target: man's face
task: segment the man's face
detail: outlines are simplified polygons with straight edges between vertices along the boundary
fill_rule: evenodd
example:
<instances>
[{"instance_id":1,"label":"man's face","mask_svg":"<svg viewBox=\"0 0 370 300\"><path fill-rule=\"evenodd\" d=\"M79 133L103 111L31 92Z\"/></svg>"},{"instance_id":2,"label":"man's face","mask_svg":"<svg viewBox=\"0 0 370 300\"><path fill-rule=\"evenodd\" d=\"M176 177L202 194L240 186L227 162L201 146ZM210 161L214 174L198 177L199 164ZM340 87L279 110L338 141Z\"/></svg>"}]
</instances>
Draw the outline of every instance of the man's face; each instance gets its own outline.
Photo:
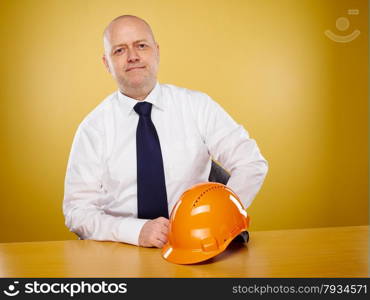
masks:
<instances>
[{"instance_id":1,"label":"man's face","mask_svg":"<svg viewBox=\"0 0 370 300\"><path fill-rule=\"evenodd\" d=\"M103 57L104 64L117 82L121 92L146 91L150 91L154 86L156 82L159 62L159 48L153 37L150 29L145 23L138 19L132 18L125 18L114 21L108 28L104 40L105 53Z\"/></svg>"}]
</instances>

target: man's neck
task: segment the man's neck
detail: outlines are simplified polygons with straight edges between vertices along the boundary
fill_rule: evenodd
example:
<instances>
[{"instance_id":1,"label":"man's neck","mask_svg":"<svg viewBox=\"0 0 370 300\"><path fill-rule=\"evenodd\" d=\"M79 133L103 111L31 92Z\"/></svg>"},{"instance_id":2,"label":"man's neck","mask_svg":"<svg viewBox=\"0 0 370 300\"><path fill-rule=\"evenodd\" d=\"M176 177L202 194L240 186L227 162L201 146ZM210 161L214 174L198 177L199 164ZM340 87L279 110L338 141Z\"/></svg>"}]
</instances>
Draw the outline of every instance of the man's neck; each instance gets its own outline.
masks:
<instances>
[{"instance_id":1,"label":"man's neck","mask_svg":"<svg viewBox=\"0 0 370 300\"><path fill-rule=\"evenodd\" d=\"M154 88L155 87L155 83L151 88L141 89L136 89L128 90L120 89L120 92L126 96L134 99L140 101L144 100L150 93Z\"/></svg>"}]
</instances>

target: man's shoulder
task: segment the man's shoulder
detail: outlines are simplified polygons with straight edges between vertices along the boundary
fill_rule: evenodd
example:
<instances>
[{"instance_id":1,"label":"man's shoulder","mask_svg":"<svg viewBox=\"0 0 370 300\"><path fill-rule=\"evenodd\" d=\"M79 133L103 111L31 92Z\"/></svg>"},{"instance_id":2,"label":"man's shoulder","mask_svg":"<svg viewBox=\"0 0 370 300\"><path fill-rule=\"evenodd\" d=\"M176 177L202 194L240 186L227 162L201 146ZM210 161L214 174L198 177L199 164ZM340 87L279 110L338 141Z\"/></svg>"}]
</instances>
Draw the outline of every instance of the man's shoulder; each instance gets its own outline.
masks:
<instances>
[{"instance_id":1,"label":"man's shoulder","mask_svg":"<svg viewBox=\"0 0 370 300\"><path fill-rule=\"evenodd\" d=\"M171 84L161 84L162 94L164 98L168 105L184 110L189 110L194 113L196 111L207 111L213 108L218 105L216 101L211 98L207 93L197 90L181 87Z\"/></svg>"},{"instance_id":2,"label":"man's shoulder","mask_svg":"<svg viewBox=\"0 0 370 300\"><path fill-rule=\"evenodd\" d=\"M81 125L86 125L90 124L91 125L98 122L103 119L107 113L109 114L113 108L113 102L114 100L117 96L117 91L114 92L110 94L105 98L94 108L86 115L81 123Z\"/></svg>"},{"instance_id":3,"label":"man's shoulder","mask_svg":"<svg viewBox=\"0 0 370 300\"><path fill-rule=\"evenodd\" d=\"M165 83L167 84L160 84L162 92L166 95L172 96L177 99L182 100L180 99L196 100L200 98L209 98L209 96L205 93L201 91L191 89L183 87L178 86L173 84L169 84Z\"/></svg>"}]
</instances>

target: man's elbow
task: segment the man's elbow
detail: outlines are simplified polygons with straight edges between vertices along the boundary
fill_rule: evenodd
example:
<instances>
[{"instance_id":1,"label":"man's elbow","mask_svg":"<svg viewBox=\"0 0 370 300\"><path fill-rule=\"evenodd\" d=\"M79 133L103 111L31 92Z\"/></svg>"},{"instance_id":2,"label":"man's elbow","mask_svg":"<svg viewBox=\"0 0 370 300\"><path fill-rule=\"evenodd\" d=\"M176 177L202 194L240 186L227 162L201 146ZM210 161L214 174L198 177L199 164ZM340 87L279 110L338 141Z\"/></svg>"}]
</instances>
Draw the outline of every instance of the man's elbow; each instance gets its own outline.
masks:
<instances>
[{"instance_id":1,"label":"man's elbow","mask_svg":"<svg viewBox=\"0 0 370 300\"><path fill-rule=\"evenodd\" d=\"M267 174L269 169L269 165L267 160L265 159L260 160L260 164L259 162L261 172L263 175L263 177L266 177Z\"/></svg>"}]
</instances>

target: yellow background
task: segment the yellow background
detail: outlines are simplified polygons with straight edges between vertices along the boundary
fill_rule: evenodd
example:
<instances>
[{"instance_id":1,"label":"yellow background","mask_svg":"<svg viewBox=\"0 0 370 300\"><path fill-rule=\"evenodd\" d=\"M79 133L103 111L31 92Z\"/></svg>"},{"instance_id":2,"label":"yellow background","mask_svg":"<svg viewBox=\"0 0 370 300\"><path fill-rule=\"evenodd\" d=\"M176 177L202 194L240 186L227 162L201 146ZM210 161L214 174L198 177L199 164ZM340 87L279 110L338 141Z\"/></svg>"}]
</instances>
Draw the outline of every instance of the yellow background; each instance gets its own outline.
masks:
<instances>
[{"instance_id":1,"label":"yellow background","mask_svg":"<svg viewBox=\"0 0 370 300\"><path fill-rule=\"evenodd\" d=\"M106 96L117 88L101 62L102 46L102 31L109 21L120 14L134 14L146 19L152 26L161 50L159 81L206 92L223 106L237 122L241 123L257 141L263 154L269 162L270 169L264 185L249 210L252 220L252 230L258 230L368 224L368 171L367 32L368 7L367 1L303 0L176 1L70 0L43 1L39 0L20 1L0 0L1 43L0 136L1 173L0 242L68 239L76 237L64 226L62 210L63 188L66 165L75 130L84 117ZM328 29L342 36L358 29L362 32L357 39L349 43L337 43L327 38L323 32ZM336 29L336 19L341 16L350 19L350 27L342 33ZM347 15L347 9L359 9L360 15Z\"/></svg>"}]
</instances>

